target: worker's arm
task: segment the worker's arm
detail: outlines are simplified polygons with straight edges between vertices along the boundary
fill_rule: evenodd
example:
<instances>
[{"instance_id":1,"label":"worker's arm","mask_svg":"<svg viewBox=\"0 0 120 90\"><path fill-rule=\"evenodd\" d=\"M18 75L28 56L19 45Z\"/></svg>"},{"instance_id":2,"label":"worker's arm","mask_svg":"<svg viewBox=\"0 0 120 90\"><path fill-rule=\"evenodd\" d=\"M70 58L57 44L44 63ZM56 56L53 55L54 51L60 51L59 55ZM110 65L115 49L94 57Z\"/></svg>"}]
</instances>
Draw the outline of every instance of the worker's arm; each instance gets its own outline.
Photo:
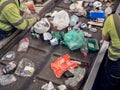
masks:
<instances>
[{"instance_id":1,"label":"worker's arm","mask_svg":"<svg viewBox=\"0 0 120 90\"><path fill-rule=\"evenodd\" d=\"M111 41L110 40L109 36L106 36L102 35L102 40L105 41L103 40L107 41Z\"/></svg>"},{"instance_id":2,"label":"worker's arm","mask_svg":"<svg viewBox=\"0 0 120 90\"><path fill-rule=\"evenodd\" d=\"M23 30L30 28L37 20L37 18L36 17L29 19L22 19L24 18L20 15L20 11L15 4L12 4L10 8L10 5L9 8L5 7L8 8L4 10L3 14L7 21L12 24L12 25L18 29Z\"/></svg>"},{"instance_id":3,"label":"worker's arm","mask_svg":"<svg viewBox=\"0 0 120 90\"><path fill-rule=\"evenodd\" d=\"M105 41L103 40L110 41L109 32L112 25L111 26L111 21L112 15L110 15L105 21L104 26L102 30L102 40Z\"/></svg>"}]
</instances>

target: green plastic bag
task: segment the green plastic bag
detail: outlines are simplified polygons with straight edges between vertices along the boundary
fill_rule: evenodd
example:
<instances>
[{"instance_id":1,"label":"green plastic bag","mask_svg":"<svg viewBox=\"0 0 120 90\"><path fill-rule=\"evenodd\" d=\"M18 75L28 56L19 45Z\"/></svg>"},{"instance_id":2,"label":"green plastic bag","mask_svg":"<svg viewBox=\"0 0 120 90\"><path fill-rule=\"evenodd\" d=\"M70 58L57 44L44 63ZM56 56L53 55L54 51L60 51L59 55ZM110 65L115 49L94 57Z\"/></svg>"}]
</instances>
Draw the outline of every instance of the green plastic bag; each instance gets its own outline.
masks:
<instances>
[{"instance_id":1,"label":"green plastic bag","mask_svg":"<svg viewBox=\"0 0 120 90\"><path fill-rule=\"evenodd\" d=\"M65 34L64 34L63 38L64 44L68 46L70 50L74 50L78 49L82 46L84 39L84 32L81 30L73 30L75 29L71 30Z\"/></svg>"}]
</instances>

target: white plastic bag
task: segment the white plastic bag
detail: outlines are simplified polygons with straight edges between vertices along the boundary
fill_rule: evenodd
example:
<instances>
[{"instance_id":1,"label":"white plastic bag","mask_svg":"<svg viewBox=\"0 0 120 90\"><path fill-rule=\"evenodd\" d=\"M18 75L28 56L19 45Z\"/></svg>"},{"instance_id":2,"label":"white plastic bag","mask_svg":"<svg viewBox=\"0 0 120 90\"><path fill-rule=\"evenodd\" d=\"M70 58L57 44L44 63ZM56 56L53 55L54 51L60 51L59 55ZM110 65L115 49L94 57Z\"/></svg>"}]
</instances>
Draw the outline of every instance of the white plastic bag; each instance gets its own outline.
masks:
<instances>
[{"instance_id":1,"label":"white plastic bag","mask_svg":"<svg viewBox=\"0 0 120 90\"><path fill-rule=\"evenodd\" d=\"M53 21L53 25L57 30L61 30L65 28L69 25L70 20L69 16L67 12L63 10L60 11L56 14L55 15Z\"/></svg>"},{"instance_id":2,"label":"white plastic bag","mask_svg":"<svg viewBox=\"0 0 120 90\"><path fill-rule=\"evenodd\" d=\"M50 28L50 24L47 18L43 18L35 24L34 27L33 27L35 32L38 33L43 33L47 32Z\"/></svg>"}]
</instances>

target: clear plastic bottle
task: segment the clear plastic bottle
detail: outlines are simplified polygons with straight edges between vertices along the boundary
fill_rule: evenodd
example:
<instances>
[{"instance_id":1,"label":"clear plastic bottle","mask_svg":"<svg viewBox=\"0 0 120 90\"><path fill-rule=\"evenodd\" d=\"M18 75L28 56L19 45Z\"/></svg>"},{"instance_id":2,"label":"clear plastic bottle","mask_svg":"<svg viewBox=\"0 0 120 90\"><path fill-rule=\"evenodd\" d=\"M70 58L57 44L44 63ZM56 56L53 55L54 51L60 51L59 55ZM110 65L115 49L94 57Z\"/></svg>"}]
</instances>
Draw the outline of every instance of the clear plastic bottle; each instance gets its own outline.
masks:
<instances>
[{"instance_id":1,"label":"clear plastic bottle","mask_svg":"<svg viewBox=\"0 0 120 90\"><path fill-rule=\"evenodd\" d=\"M8 85L16 81L17 80L14 75L10 74L4 75L1 69L0 70L0 85L4 86L7 85Z\"/></svg>"},{"instance_id":2,"label":"clear plastic bottle","mask_svg":"<svg viewBox=\"0 0 120 90\"><path fill-rule=\"evenodd\" d=\"M9 61L9 64L5 66L2 70L4 74L10 74L14 72L17 66L17 63L15 61L11 61L10 63Z\"/></svg>"},{"instance_id":3,"label":"clear plastic bottle","mask_svg":"<svg viewBox=\"0 0 120 90\"><path fill-rule=\"evenodd\" d=\"M23 38L19 43L18 50L16 51L21 52L26 52L28 48L29 44L29 38L27 37Z\"/></svg>"},{"instance_id":4,"label":"clear plastic bottle","mask_svg":"<svg viewBox=\"0 0 120 90\"><path fill-rule=\"evenodd\" d=\"M85 37L84 40L82 47L80 49L81 53L83 53L84 57L87 57L88 53L87 43L87 39Z\"/></svg>"},{"instance_id":5,"label":"clear plastic bottle","mask_svg":"<svg viewBox=\"0 0 120 90\"><path fill-rule=\"evenodd\" d=\"M79 20L79 17L76 15L72 15L70 21L70 26L72 26L76 25Z\"/></svg>"}]
</instances>

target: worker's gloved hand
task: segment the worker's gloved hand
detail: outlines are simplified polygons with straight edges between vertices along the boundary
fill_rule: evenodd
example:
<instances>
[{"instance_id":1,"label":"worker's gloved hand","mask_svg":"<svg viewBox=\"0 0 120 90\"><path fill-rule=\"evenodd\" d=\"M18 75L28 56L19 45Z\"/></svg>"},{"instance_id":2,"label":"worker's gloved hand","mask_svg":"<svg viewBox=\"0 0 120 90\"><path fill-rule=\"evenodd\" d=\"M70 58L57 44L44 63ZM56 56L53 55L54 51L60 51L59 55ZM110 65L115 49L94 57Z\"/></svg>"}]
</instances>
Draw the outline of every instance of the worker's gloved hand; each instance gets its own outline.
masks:
<instances>
[{"instance_id":1,"label":"worker's gloved hand","mask_svg":"<svg viewBox=\"0 0 120 90\"><path fill-rule=\"evenodd\" d=\"M40 19L40 18L37 14L35 17L36 21L39 21Z\"/></svg>"}]
</instances>

